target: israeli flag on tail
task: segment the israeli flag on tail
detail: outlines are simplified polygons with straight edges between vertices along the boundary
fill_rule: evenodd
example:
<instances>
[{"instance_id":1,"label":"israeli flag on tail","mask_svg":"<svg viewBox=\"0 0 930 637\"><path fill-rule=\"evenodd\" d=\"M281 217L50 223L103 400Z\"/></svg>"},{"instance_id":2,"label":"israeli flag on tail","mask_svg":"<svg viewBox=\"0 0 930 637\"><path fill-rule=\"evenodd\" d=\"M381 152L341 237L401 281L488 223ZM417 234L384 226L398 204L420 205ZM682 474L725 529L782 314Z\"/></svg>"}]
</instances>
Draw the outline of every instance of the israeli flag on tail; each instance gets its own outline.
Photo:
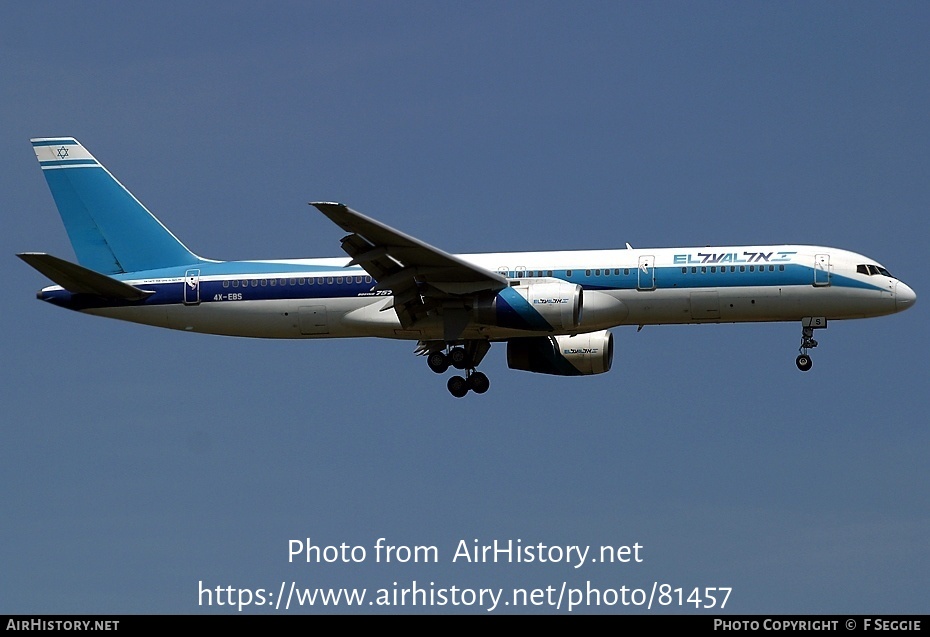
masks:
<instances>
[{"instance_id":1,"label":"israeli flag on tail","mask_svg":"<svg viewBox=\"0 0 930 637\"><path fill-rule=\"evenodd\" d=\"M164 226L73 137L31 139L32 144L79 262L82 266L103 274L116 274L145 271L200 263L202 259L190 251Z\"/></svg>"}]
</instances>

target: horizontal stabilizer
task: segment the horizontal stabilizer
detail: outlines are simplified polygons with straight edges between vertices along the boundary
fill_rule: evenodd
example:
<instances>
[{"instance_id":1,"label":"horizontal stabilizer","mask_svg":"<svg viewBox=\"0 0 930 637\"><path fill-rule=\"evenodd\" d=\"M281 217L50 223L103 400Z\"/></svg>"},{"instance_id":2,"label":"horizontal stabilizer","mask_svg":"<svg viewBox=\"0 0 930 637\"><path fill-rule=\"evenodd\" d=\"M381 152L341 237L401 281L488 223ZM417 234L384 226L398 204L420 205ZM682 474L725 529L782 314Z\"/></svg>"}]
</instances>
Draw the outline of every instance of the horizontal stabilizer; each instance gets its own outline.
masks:
<instances>
[{"instance_id":1,"label":"horizontal stabilizer","mask_svg":"<svg viewBox=\"0 0 930 637\"><path fill-rule=\"evenodd\" d=\"M126 301L141 301L155 292L142 290L99 273L45 253L22 253L17 255L21 259L54 282L73 294L90 294L112 299L118 299Z\"/></svg>"}]
</instances>

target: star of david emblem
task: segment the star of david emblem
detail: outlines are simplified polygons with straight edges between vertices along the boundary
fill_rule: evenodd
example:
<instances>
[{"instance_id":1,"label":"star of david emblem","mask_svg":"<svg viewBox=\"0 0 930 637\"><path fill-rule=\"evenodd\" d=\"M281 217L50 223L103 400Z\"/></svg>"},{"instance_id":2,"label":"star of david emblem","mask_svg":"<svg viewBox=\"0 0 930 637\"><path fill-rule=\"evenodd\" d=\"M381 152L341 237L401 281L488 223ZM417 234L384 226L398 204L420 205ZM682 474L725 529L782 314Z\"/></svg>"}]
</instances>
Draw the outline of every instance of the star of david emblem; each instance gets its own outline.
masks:
<instances>
[{"instance_id":1,"label":"star of david emblem","mask_svg":"<svg viewBox=\"0 0 930 637\"><path fill-rule=\"evenodd\" d=\"M57 150L57 155L59 159L63 159L69 156L69 149L64 146L63 146L58 149Z\"/></svg>"}]
</instances>

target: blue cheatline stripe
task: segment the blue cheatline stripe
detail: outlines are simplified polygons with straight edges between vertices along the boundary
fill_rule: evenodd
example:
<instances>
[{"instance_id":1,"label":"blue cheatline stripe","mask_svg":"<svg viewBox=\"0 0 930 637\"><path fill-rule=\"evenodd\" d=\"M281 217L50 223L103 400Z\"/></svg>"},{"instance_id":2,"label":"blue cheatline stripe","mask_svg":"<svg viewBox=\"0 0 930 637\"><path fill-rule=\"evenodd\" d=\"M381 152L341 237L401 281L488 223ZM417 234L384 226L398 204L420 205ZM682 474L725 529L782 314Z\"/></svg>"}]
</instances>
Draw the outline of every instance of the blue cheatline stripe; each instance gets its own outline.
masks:
<instances>
[{"instance_id":1,"label":"blue cheatline stripe","mask_svg":"<svg viewBox=\"0 0 930 637\"><path fill-rule=\"evenodd\" d=\"M367 277L367 273L360 268L348 269L341 266L310 263L283 263L256 261L203 261L195 265L201 272L201 279L220 277L230 280L255 279L306 278L323 279L338 277ZM745 278L741 278L739 273L723 276L692 274L683 275L673 267L658 289L683 289L688 290L717 289L724 290L735 287L777 287L812 286L813 268L801 266L788 266L784 272L766 273L765 279L774 274L780 274L767 281L760 280L759 273L744 273ZM188 265L151 270L116 274L114 278L124 281L144 279L180 278L185 276ZM635 276L624 282L622 276L607 278L602 276L596 285L584 285L585 280L575 279L587 289L607 291L631 291L636 289ZM501 292L506 298L505 311L513 312L512 316L525 318L537 312L518 293L509 288ZM832 287L883 291L883 287L841 275L831 274ZM514 305L525 308L526 312L517 314ZM531 326L530 321L520 320L521 325ZM375 286L375 280L362 285ZM797 272L790 272L791 267L796 268Z\"/></svg>"},{"instance_id":2,"label":"blue cheatline stripe","mask_svg":"<svg viewBox=\"0 0 930 637\"><path fill-rule=\"evenodd\" d=\"M868 283L838 274L831 273L830 278L831 286L864 289L869 289L879 291L885 291L884 287ZM807 270L812 271L812 267Z\"/></svg>"},{"instance_id":3,"label":"blue cheatline stripe","mask_svg":"<svg viewBox=\"0 0 930 637\"><path fill-rule=\"evenodd\" d=\"M295 278L366 277L367 273L360 268L346 269L342 266L307 263L282 263L255 261L203 261L195 265L201 272L201 279L220 277L228 279ZM777 287L812 286L813 269L805 266L788 266L784 272L766 273L763 281L757 273L750 273L726 275L682 275L677 267L668 268L672 271L662 277L658 290L669 289L695 290L718 289L723 290L736 287ZM502 310L512 318L512 322L530 329L549 329L549 324L532 323L525 318L536 312L523 297L511 289L507 289ZM144 271L115 274L114 278L124 281L143 279L159 279L184 277L189 264L173 267ZM619 277L601 277L597 285L587 285L585 280L573 278L586 289L606 291L631 291L636 289L635 276L626 281ZM841 275L831 274L832 287L881 291L883 287ZM373 281L365 284L369 287L376 285ZM791 267L798 271L790 272Z\"/></svg>"},{"instance_id":4,"label":"blue cheatline stripe","mask_svg":"<svg viewBox=\"0 0 930 637\"><path fill-rule=\"evenodd\" d=\"M60 145L75 146L79 145L77 141L73 139L69 138L65 138L61 139L51 139L39 141L32 142L33 147L40 146L47 146Z\"/></svg>"},{"instance_id":5,"label":"blue cheatline stripe","mask_svg":"<svg viewBox=\"0 0 930 637\"><path fill-rule=\"evenodd\" d=\"M49 167L72 166L78 167L87 166L98 166L99 164L96 160L90 159L76 159L72 160L64 160L44 161L40 162L40 165L43 169Z\"/></svg>"},{"instance_id":6,"label":"blue cheatline stripe","mask_svg":"<svg viewBox=\"0 0 930 637\"><path fill-rule=\"evenodd\" d=\"M360 298L376 304L387 297L367 296L373 283L332 283L270 285L266 279L266 285L240 285L233 287L230 280L222 281L200 281L200 297L203 304L216 302L229 303L248 301L301 301L328 300L340 298ZM98 307L141 305L154 306L179 304L183 302L185 284L184 280L172 282L151 284L140 283L136 286L155 293L139 302L116 301L85 295L72 296L68 291L55 290L43 293L43 299L48 300L58 299L60 305L74 309L83 309Z\"/></svg>"},{"instance_id":7,"label":"blue cheatline stripe","mask_svg":"<svg viewBox=\"0 0 930 637\"><path fill-rule=\"evenodd\" d=\"M665 266L655 268L657 289L697 289L739 287L743 286L764 287L771 287L813 284L814 268L800 264L785 264L785 270L759 271L729 272L729 266L716 266L717 272L710 272L710 266L687 266L687 273L681 273L681 266ZM591 276L585 275L583 270L574 270L571 277L564 270L554 272L554 276L580 285L585 289L598 290L636 290L636 268L630 268L630 274ZM831 286L882 291L884 287L844 275L830 272ZM697 267L697 272L691 273L691 267ZM723 267L728 267L726 272L718 271ZM701 267L705 267L707 272L701 273Z\"/></svg>"},{"instance_id":8,"label":"blue cheatline stripe","mask_svg":"<svg viewBox=\"0 0 930 637\"><path fill-rule=\"evenodd\" d=\"M336 269L324 273L325 266L314 266L313 271L295 269L287 273L278 264L244 263L204 263L198 265L203 274L210 269L228 269L224 274L213 273L223 279L200 279L200 295L202 303L272 300L318 300L359 298L376 303L385 298L372 295L370 291L375 281L356 282L354 278L367 276L357 270L351 271ZM156 293L140 302L118 302L82 295L73 297L66 291L51 291L42 294L44 299L71 309L83 309L121 305L146 305L151 306L179 304L183 302L184 280L184 268L162 270L155 278L175 276L176 281L152 283L136 282L137 287ZM561 375L577 375L578 371L551 339L542 337L550 345L533 349L538 360L535 366L556 368ZM539 331L552 328L531 323L507 306L507 312L499 315L502 327ZM148 278L135 273L115 276L118 280L135 280ZM265 270L246 273L242 271L241 266L265 266ZM511 288L501 294L510 297L517 293ZM272 273L278 285L271 285ZM256 274L265 279L265 285L261 285L262 278L255 278ZM343 277L344 283L335 282L339 277Z\"/></svg>"},{"instance_id":9,"label":"blue cheatline stripe","mask_svg":"<svg viewBox=\"0 0 930 637\"><path fill-rule=\"evenodd\" d=\"M245 262L239 261L219 262L203 261L192 266L201 270L201 279L212 277L222 277L229 280L240 279L320 278L339 277L364 277L368 274L361 269L347 270L341 266L272 263L268 262ZM143 279L183 278L191 264L173 267L111 275L117 279L123 281ZM374 286L375 282L368 282L368 287Z\"/></svg>"}]
</instances>

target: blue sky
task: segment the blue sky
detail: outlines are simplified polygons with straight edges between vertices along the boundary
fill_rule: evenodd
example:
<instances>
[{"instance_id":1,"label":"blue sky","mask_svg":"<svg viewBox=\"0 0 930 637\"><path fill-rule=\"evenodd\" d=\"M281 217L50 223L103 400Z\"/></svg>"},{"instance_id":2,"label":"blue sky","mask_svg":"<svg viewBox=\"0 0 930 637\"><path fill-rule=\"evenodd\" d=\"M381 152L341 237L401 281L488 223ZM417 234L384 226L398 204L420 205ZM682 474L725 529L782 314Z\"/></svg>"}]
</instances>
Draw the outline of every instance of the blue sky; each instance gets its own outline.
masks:
<instances>
[{"instance_id":1,"label":"blue sky","mask_svg":"<svg viewBox=\"0 0 930 637\"><path fill-rule=\"evenodd\" d=\"M652 587L732 587L726 613L924 613L930 533L927 409L926 222L930 196L930 40L925 36L930 10L924 3L421 3L143 3L11 4L0 24L2 157L4 311L0 538L0 611L15 613L208 613L230 609L198 605L198 585L277 590L279 586L379 588L431 582L438 588ZM501 345L481 365L492 381L488 394L455 400L406 341L277 342L192 335L67 313L34 300L45 280L13 255L26 250L74 258L28 140L57 134L75 136L197 254L219 259L339 256L341 232L306 202L336 200L451 252L782 243L829 245L865 253L908 283L920 297L916 308L897 316L830 324L807 375L794 368L801 328L793 324L616 328L614 369L595 378L556 378L508 370ZM451 558L460 539L569 546L643 545L641 564L466 564ZM316 544L365 546L370 556L360 564L288 563L288 540L308 538ZM438 547L437 564L383 564L369 559L380 536L395 545ZM601 606L572 612L645 612L638 607ZM488 612L478 606L446 606L428 612ZM499 608L493 612L562 612L544 607ZM692 605L648 612L695 612Z\"/></svg>"}]
</instances>

